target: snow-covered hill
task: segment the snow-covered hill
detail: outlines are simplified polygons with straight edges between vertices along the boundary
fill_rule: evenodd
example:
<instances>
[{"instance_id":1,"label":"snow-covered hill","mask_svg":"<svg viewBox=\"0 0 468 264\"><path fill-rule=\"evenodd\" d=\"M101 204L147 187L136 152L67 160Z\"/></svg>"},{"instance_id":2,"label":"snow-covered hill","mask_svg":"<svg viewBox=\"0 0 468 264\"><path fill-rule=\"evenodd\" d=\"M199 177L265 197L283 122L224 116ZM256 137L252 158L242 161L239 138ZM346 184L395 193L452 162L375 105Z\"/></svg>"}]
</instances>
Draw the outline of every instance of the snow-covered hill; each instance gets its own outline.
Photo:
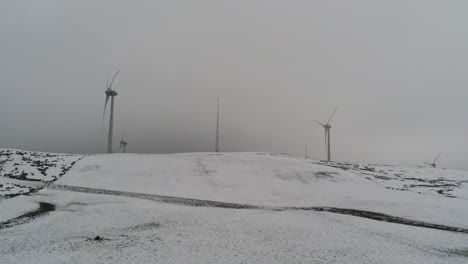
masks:
<instances>
[{"instance_id":1,"label":"snow-covered hill","mask_svg":"<svg viewBox=\"0 0 468 264\"><path fill-rule=\"evenodd\" d=\"M378 188L373 182L336 168L313 164L290 156L262 153L225 153L221 154L199 153L189 154L155 155L120 154L90 156L78 163L66 176L59 180L57 184L145 193L230 202L237 202L257 204L306 204L311 198L322 196L324 204L327 199L340 193L356 194L372 188ZM337 191L329 193L333 189Z\"/></svg>"},{"instance_id":2,"label":"snow-covered hill","mask_svg":"<svg viewBox=\"0 0 468 264\"><path fill-rule=\"evenodd\" d=\"M81 157L81 155L59 154L25 151L10 149L0 149L0 176L22 180L37 181L50 181L55 180L64 175Z\"/></svg>"},{"instance_id":3,"label":"snow-covered hill","mask_svg":"<svg viewBox=\"0 0 468 264\"><path fill-rule=\"evenodd\" d=\"M439 169L384 167L388 170L394 170L398 173L409 171L407 178L403 177L379 181L378 175L370 177L365 170L340 168L334 163L328 164L286 155L265 153L194 153L192 154L148 155L130 154L96 155L87 157L76 164L67 175L56 182L56 184L109 190L133 192L255 205L274 206L330 206L370 210L439 223L447 223L447 215L452 215L450 223L468 227L468 208L466 208L468 183L464 179L464 172ZM408 185L413 183L417 177L425 181L428 176L428 170L444 175L445 179L452 180L457 183L452 192L461 196L446 197L447 193L439 193L433 186L421 187L416 191L410 188L398 190L392 186Z\"/></svg>"},{"instance_id":4,"label":"snow-covered hill","mask_svg":"<svg viewBox=\"0 0 468 264\"><path fill-rule=\"evenodd\" d=\"M26 263L34 259L44 263L77 263L84 255L90 262L125 263L138 261L142 263L233 263L244 262L267 263L334 263L403 263L465 263L468 259L468 221L468 172L420 167L412 168L342 163L329 163L280 154L260 153L203 153L154 155L122 154L81 156L56 154L44 154L7 150L0 171L0 185L9 187L21 178L23 183L45 185L36 180L48 181L57 179L54 184L34 195L17 197L0 201L0 235L7 238L0 242L0 263ZM15 177L15 171L28 172L28 176ZM44 246L52 253L37 257L44 251ZM104 236L104 240L92 240L97 235ZM9 192L19 191L15 185Z\"/></svg>"},{"instance_id":5,"label":"snow-covered hill","mask_svg":"<svg viewBox=\"0 0 468 264\"><path fill-rule=\"evenodd\" d=\"M468 172L461 171L420 167L409 167L366 165L317 161L292 157L287 155L263 153L226 153L220 154L197 153L193 154L151 155L124 154L102 155L91 156L81 162L71 171L69 176L57 182L70 185L99 188L103 187L127 191L138 191L147 193L180 196L205 199L229 199L233 201L287 201L300 202L309 196L332 196L336 194L351 193L358 196L361 191L370 191L374 189L381 191L381 186L391 190L408 191L419 194L468 199ZM334 189L334 193L321 193L328 188Z\"/></svg>"},{"instance_id":6,"label":"snow-covered hill","mask_svg":"<svg viewBox=\"0 0 468 264\"><path fill-rule=\"evenodd\" d=\"M69 171L71 168L82 156L78 155L62 154L58 154L26 151L11 149L0 149L0 197L11 197L20 194L27 194L36 190L44 185L43 182L55 181Z\"/></svg>"},{"instance_id":7,"label":"snow-covered hill","mask_svg":"<svg viewBox=\"0 0 468 264\"><path fill-rule=\"evenodd\" d=\"M446 215L453 215L450 223L467 226L468 210L463 209L468 199L468 172L420 167L409 167L366 165L317 161L282 154L260 153L202 153L180 154L107 154L86 156L30 152L14 150L1 150L0 154L1 162L0 175L7 178L0 177L0 195L13 196L18 193L27 193L43 186L35 181L48 181L58 179L55 183L60 185L160 195L253 205L272 206L330 206L368 210L372 210L446 224Z\"/></svg>"},{"instance_id":8,"label":"snow-covered hill","mask_svg":"<svg viewBox=\"0 0 468 264\"><path fill-rule=\"evenodd\" d=\"M384 165L378 165L332 162L314 161L315 164L321 164L345 170L365 177L366 179L374 181L389 189L415 192L421 194L439 194L447 197L468 199L468 172L464 171L453 170L442 168L434 168L426 166L412 167L407 167Z\"/></svg>"}]
</instances>

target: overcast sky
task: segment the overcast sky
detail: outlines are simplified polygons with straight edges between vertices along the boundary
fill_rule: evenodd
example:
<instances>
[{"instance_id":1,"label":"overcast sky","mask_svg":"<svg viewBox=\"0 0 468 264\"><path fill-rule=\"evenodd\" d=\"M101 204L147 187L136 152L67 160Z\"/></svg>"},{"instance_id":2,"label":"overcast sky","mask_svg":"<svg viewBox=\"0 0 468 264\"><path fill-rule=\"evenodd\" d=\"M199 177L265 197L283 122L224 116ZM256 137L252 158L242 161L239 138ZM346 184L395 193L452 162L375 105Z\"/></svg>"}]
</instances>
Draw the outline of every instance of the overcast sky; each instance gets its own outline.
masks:
<instances>
[{"instance_id":1,"label":"overcast sky","mask_svg":"<svg viewBox=\"0 0 468 264\"><path fill-rule=\"evenodd\" d=\"M129 152L158 153L213 151L215 143L216 98L221 97L221 151L268 151L304 155L305 140L309 140L311 158L324 159L324 130L312 120L326 121L336 105L341 105L332 122L332 155L335 160L356 162L413 165L432 160L439 152L444 152L439 163L442 167L468 169L468 15L468 0L410 0L299 1L253 0L173 0L39 1L5 0L0 3L0 147L56 152L87 153L105 153L108 116L103 130L101 125L107 76L121 70L113 86L119 94L116 98L114 149L118 149L121 133L124 128Z\"/></svg>"}]
</instances>

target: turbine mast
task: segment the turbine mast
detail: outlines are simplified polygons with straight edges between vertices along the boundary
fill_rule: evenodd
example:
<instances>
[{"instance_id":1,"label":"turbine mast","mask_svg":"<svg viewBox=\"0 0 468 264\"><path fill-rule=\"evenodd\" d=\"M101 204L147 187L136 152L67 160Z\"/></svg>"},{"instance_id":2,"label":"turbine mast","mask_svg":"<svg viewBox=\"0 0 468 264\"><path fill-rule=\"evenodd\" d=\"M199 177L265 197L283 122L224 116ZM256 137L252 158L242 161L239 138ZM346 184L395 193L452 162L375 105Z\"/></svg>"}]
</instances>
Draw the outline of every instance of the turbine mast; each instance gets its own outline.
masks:
<instances>
[{"instance_id":1,"label":"turbine mast","mask_svg":"<svg viewBox=\"0 0 468 264\"><path fill-rule=\"evenodd\" d=\"M218 96L217 105L217 117L216 134L216 139L215 152L219 152L219 98Z\"/></svg>"},{"instance_id":2,"label":"turbine mast","mask_svg":"<svg viewBox=\"0 0 468 264\"><path fill-rule=\"evenodd\" d=\"M328 148L327 159L329 163L331 160L331 152L330 141L331 143L330 136L330 128L327 129L328 137L328 145L327 143L328 147L327 145Z\"/></svg>"},{"instance_id":3,"label":"turbine mast","mask_svg":"<svg viewBox=\"0 0 468 264\"><path fill-rule=\"evenodd\" d=\"M108 141L108 145L107 152L109 153L113 153L112 147L113 137L113 127L114 109L114 96L111 96L111 110L110 115L109 130Z\"/></svg>"}]
</instances>

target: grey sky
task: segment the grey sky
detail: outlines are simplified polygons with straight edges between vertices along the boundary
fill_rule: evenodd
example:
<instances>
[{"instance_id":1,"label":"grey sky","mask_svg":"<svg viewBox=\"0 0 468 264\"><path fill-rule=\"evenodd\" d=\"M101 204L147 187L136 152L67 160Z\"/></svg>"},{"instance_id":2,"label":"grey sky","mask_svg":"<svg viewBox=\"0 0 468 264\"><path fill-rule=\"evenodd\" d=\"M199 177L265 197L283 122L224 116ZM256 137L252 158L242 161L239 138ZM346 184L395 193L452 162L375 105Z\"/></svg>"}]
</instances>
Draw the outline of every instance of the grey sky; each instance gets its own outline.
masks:
<instances>
[{"instance_id":1,"label":"grey sky","mask_svg":"<svg viewBox=\"0 0 468 264\"><path fill-rule=\"evenodd\" d=\"M332 154L335 160L410 165L420 165L421 160L430 161L441 150L440 166L468 169L468 124L466 120L468 91L468 26L468 1L412 0L380 1L372 0L338 1L295 1L257 0L223 1L217 0L117 1L7 0L0 2L0 128L0 146L56 152L101 153L106 150L106 129L101 130L101 124L106 78L117 70L122 70L116 81L115 149L124 128L130 152L156 153L210 151L214 150L216 107L216 98L221 96L221 151L270 151L303 155L305 140L310 139L310 157L325 158L323 129L312 120L326 121L335 105L341 105L332 123Z\"/></svg>"}]
</instances>

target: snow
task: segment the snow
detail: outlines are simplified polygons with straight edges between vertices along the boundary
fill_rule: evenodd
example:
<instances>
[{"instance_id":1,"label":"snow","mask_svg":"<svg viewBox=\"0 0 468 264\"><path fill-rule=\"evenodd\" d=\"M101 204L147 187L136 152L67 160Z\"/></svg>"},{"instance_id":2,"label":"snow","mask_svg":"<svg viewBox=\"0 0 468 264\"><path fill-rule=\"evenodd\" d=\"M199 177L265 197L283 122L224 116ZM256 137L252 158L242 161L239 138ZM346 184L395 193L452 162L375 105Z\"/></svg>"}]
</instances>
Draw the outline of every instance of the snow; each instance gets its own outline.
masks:
<instances>
[{"instance_id":1,"label":"snow","mask_svg":"<svg viewBox=\"0 0 468 264\"><path fill-rule=\"evenodd\" d=\"M364 175L348 170L317 164L316 161L301 159L286 155L263 153L192 153L194 154L150 155L126 154L100 155L89 156L77 163L66 176L55 182L64 185L153 194L256 205L279 206L330 206L374 211L436 223L468 227L468 210L465 198L449 198L442 195L421 193L388 189L377 181L367 179ZM462 192L466 191L468 186L465 184L458 187ZM459 179L462 172L457 172L453 179ZM453 174L447 173L445 177L450 178ZM400 182L401 178L390 182ZM415 173L410 177L417 177Z\"/></svg>"},{"instance_id":2,"label":"snow","mask_svg":"<svg viewBox=\"0 0 468 264\"><path fill-rule=\"evenodd\" d=\"M326 164L338 168L344 169L363 176L370 180L375 181L389 189L409 191L426 194L437 195L442 195L448 197L455 197L464 199L468 199L468 173L465 171L461 171L428 167L408 167L359 164L333 162L329 163L320 161L315 161L316 164Z\"/></svg>"},{"instance_id":3,"label":"snow","mask_svg":"<svg viewBox=\"0 0 468 264\"><path fill-rule=\"evenodd\" d=\"M292 157L266 154L259 155L254 153L233 153L217 155L202 153L194 154L154 155L121 154L92 156L80 162L70 171L68 176L58 181L57 184L97 188L105 187L107 189L203 199L248 203L280 204L287 205L302 203L309 196L319 195L325 197L323 190L348 186L353 188L342 188L353 190L362 189L362 185L374 185L373 183L346 173L338 174L342 171L334 168L306 163Z\"/></svg>"},{"instance_id":4,"label":"snow","mask_svg":"<svg viewBox=\"0 0 468 264\"><path fill-rule=\"evenodd\" d=\"M79 160L82 156L78 155L62 154L58 154L39 152L24 151L11 149L0 149L0 176L24 180L37 181L52 181L57 179L66 173L77 160Z\"/></svg>"},{"instance_id":5,"label":"snow","mask_svg":"<svg viewBox=\"0 0 468 264\"><path fill-rule=\"evenodd\" d=\"M38 208L38 203L30 199L30 197L24 196L19 196L14 199L10 199L0 200L0 223L17 217L23 214Z\"/></svg>"},{"instance_id":6,"label":"snow","mask_svg":"<svg viewBox=\"0 0 468 264\"><path fill-rule=\"evenodd\" d=\"M42 188L44 185L44 183L35 181L28 181L13 179L10 178L0 177L0 198L3 197L11 197L23 194L28 194Z\"/></svg>"},{"instance_id":7,"label":"snow","mask_svg":"<svg viewBox=\"0 0 468 264\"><path fill-rule=\"evenodd\" d=\"M24 197L31 201L57 202L57 210L27 224L8 229L0 230L0 262L5 264L14 263L203 263L466 263L467 257L463 256L468 242L468 235L380 222L346 216L315 212L297 211L276 212L268 210L239 210L182 206L157 203L133 198L44 190L38 196ZM92 241L95 236L102 236L104 241Z\"/></svg>"},{"instance_id":8,"label":"snow","mask_svg":"<svg viewBox=\"0 0 468 264\"><path fill-rule=\"evenodd\" d=\"M468 228L468 217L466 172L440 169L322 162L279 154L261 153L193 153L156 155L122 154L78 156L60 156L69 170L55 182L56 188L47 188L27 196L20 196L0 201L0 263L232 263L468 263L468 233L452 232L373 220L355 216L325 212L298 210L297 207L321 206L365 210L431 223ZM252 205L255 209L226 209L180 202L184 198ZM43 211L31 218L22 218L27 213L39 209L39 203L49 203L55 206L55 211ZM21 219L21 223L1 229L2 223ZM150 199L150 195L170 197L165 199ZM442 186L441 182L453 182L451 186ZM82 193L91 187L95 193ZM0 182L7 180L17 180L0 177ZM96 193L100 188L106 195ZM429 186L415 186L417 182ZM93 240L98 235L102 240ZM132 197L131 193L142 194ZM174 196L173 203L167 203Z\"/></svg>"},{"instance_id":9,"label":"snow","mask_svg":"<svg viewBox=\"0 0 468 264\"><path fill-rule=\"evenodd\" d=\"M0 149L0 199L3 197L11 197L23 194L28 194L42 188L45 185L41 182L55 181L66 173L82 156L78 155L45 153L43 152L35 152L10 149Z\"/></svg>"}]
</instances>

